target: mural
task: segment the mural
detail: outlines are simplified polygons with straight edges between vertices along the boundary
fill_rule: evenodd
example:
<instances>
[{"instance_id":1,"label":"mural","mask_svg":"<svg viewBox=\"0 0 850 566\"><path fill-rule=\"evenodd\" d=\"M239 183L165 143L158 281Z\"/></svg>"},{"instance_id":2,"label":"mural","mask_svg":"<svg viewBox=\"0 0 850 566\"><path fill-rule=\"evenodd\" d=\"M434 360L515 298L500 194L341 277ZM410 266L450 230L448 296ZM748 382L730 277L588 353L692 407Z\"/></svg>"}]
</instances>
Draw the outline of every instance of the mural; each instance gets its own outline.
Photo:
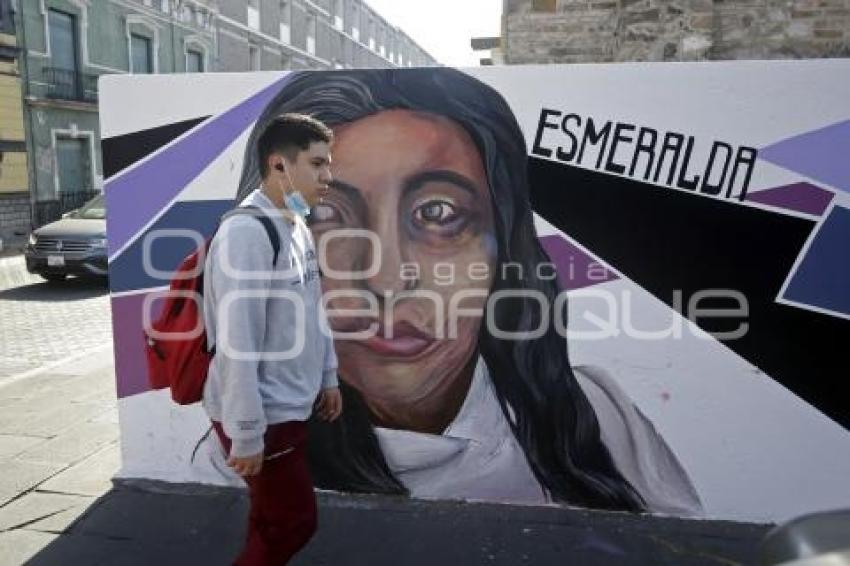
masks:
<instances>
[{"instance_id":1,"label":"mural","mask_svg":"<svg viewBox=\"0 0 850 566\"><path fill-rule=\"evenodd\" d=\"M317 487L342 491L406 494L415 497L561 504L696 517L774 520L850 502L850 415L839 394L840 340L850 329L850 212L850 170L842 158L850 144L848 61L663 65L378 70L171 77L109 77L102 87L102 119L115 338L125 477L234 484L201 408L174 405L165 391L151 391L144 358L143 319L145 299L168 285L171 272L215 227L219 217L260 185L255 139L273 116L298 111L321 119L335 130L332 190L310 215L346 406L340 421L311 423L311 462ZM131 117L123 113L128 97L142 102ZM186 104L156 104L163 94ZM793 73L809 82L787 83Z\"/></svg>"}]
</instances>

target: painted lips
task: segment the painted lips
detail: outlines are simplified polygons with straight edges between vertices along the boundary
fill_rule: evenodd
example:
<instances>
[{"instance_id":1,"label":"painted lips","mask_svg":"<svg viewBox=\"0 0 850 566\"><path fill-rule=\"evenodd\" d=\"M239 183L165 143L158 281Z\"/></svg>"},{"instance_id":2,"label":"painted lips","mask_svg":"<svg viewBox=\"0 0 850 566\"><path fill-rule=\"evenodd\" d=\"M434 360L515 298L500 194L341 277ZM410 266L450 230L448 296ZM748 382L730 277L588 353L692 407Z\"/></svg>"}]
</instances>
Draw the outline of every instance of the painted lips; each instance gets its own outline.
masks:
<instances>
[{"instance_id":1,"label":"painted lips","mask_svg":"<svg viewBox=\"0 0 850 566\"><path fill-rule=\"evenodd\" d=\"M379 324L375 335L357 342L384 356L397 357L413 357L421 353L429 347L434 341L433 337L417 328L409 322L402 321L393 324L391 334L384 325ZM347 332L369 329L371 324L365 324L357 328L350 327L343 329ZM373 321L371 325L378 324ZM342 330L340 327L334 330Z\"/></svg>"}]
</instances>

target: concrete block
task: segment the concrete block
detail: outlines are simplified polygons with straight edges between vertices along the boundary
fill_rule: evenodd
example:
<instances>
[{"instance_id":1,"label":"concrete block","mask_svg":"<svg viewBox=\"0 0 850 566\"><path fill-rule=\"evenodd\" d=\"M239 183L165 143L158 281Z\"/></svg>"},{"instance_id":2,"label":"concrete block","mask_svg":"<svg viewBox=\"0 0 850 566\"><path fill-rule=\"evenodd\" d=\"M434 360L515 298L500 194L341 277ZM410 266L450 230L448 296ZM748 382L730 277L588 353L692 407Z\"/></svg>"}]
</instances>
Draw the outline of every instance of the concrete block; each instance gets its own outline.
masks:
<instances>
[{"instance_id":1,"label":"concrete block","mask_svg":"<svg viewBox=\"0 0 850 566\"><path fill-rule=\"evenodd\" d=\"M99 403L69 403L63 399L58 398L51 400L30 400L5 408L0 417L0 434L37 436L51 438L78 424L95 418L112 408L107 404Z\"/></svg>"},{"instance_id":2,"label":"concrete block","mask_svg":"<svg viewBox=\"0 0 850 566\"><path fill-rule=\"evenodd\" d=\"M78 516L90 505L94 502L94 498L61 494L45 493L34 491L0 508L0 531L9 530L27 525L36 530L47 530L35 528L32 524L43 521L47 521L56 515L70 511Z\"/></svg>"},{"instance_id":3,"label":"concrete block","mask_svg":"<svg viewBox=\"0 0 850 566\"><path fill-rule=\"evenodd\" d=\"M40 484L61 470L62 466L51 464L41 464L11 460L2 463L3 470L0 476L0 506Z\"/></svg>"},{"instance_id":4,"label":"concrete block","mask_svg":"<svg viewBox=\"0 0 850 566\"><path fill-rule=\"evenodd\" d=\"M77 464L61 472L40 486L40 490L70 494L94 496L100 496L109 491L112 486L111 479L118 471L120 467L120 450L117 442L99 451Z\"/></svg>"},{"instance_id":5,"label":"concrete block","mask_svg":"<svg viewBox=\"0 0 850 566\"><path fill-rule=\"evenodd\" d=\"M31 530L48 533L63 534L69 532L75 524L91 507L92 503L87 503L75 506L62 511L30 524L26 528ZM93 497L90 502L97 501Z\"/></svg>"},{"instance_id":6,"label":"concrete block","mask_svg":"<svg viewBox=\"0 0 850 566\"><path fill-rule=\"evenodd\" d=\"M40 444L18 455L17 459L22 461L68 465L81 461L101 448L118 440L119 431L115 423L105 422L88 422L70 428L48 441Z\"/></svg>"},{"instance_id":7,"label":"concrete block","mask_svg":"<svg viewBox=\"0 0 850 566\"><path fill-rule=\"evenodd\" d=\"M37 437L13 435L4 435L0 434L0 463L6 460L14 457L28 449L36 445L44 442L44 439Z\"/></svg>"},{"instance_id":8,"label":"concrete block","mask_svg":"<svg viewBox=\"0 0 850 566\"><path fill-rule=\"evenodd\" d=\"M57 537L56 535L26 530L16 530L12 531L0 532L0 557L2 557L3 564L11 565L28 563L30 559L54 541Z\"/></svg>"}]
</instances>

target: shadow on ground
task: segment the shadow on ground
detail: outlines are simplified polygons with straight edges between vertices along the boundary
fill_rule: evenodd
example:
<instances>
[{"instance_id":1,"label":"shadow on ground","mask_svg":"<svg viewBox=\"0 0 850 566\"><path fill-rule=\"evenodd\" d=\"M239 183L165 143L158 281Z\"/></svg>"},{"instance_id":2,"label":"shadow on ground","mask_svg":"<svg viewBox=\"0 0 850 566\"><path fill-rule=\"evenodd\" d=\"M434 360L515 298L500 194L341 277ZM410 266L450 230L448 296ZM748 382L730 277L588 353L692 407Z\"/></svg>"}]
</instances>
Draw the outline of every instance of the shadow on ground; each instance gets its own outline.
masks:
<instances>
[{"instance_id":1,"label":"shadow on ground","mask_svg":"<svg viewBox=\"0 0 850 566\"><path fill-rule=\"evenodd\" d=\"M502 565L597 564L710 565L750 564L768 526L712 521L681 520L549 507L530 507L450 502L428 502L381 496L347 496L327 493L320 494L319 532L293 563L299 565L460 565L475 564ZM138 484L121 484L96 502L68 531L33 557L29 564L46 565L87 564L181 566L188 564L229 565L241 547L248 502L242 490L146 483L142 489Z\"/></svg>"},{"instance_id":2,"label":"shadow on ground","mask_svg":"<svg viewBox=\"0 0 850 566\"><path fill-rule=\"evenodd\" d=\"M29 284L0 291L0 300L48 302L63 302L90 299L108 294L108 284L106 278L94 278L70 277L60 282L50 282L46 281Z\"/></svg>"}]
</instances>

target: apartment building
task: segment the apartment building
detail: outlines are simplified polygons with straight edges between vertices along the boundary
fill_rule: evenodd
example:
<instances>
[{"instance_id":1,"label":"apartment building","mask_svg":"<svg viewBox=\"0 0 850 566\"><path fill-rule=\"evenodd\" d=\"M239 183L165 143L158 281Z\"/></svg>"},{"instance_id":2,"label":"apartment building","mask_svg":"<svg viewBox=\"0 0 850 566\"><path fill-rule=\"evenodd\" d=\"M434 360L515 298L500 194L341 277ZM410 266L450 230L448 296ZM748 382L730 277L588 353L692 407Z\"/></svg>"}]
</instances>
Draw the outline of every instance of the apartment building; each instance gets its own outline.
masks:
<instances>
[{"instance_id":1,"label":"apartment building","mask_svg":"<svg viewBox=\"0 0 850 566\"><path fill-rule=\"evenodd\" d=\"M361 0L221 0L217 20L220 55L219 70L306 69L374 68L437 65L436 61L399 29L393 26Z\"/></svg>"}]
</instances>

